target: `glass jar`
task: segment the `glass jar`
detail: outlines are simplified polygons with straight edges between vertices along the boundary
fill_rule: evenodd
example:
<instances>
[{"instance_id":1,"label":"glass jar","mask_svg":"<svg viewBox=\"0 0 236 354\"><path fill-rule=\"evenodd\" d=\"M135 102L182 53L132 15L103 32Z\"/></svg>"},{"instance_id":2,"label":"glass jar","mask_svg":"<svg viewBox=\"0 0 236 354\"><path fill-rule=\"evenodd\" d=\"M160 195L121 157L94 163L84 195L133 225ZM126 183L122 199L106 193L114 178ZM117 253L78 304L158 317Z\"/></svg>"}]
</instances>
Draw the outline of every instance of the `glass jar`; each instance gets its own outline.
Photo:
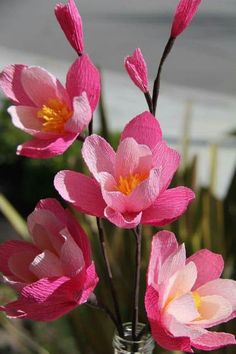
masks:
<instances>
[{"instance_id":1,"label":"glass jar","mask_svg":"<svg viewBox=\"0 0 236 354\"><path fill-rule=\"evenodd\" d=\"M124 334L124 338L120 337L116 331L113 338L113 342L114 354L152 354L154 349L155 345L154 341L150 333L144 333L139 340L135 341L133 341L132 336L132 323L128 322L123 324ZM144 329L145 325L146 324L139 323L137 327L137 333L139 333Z\"/></svg>"}]
</instances>

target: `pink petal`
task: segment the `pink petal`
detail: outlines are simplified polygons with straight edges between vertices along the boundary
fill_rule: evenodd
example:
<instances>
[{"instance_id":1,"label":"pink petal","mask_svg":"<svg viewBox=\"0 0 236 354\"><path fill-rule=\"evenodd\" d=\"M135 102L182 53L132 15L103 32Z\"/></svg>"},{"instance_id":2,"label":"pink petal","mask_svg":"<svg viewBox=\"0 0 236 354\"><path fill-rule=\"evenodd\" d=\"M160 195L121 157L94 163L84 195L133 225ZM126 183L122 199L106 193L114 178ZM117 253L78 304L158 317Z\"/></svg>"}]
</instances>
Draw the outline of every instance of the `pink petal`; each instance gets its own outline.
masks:
<instances>
[{"instance_id":1,"label":"pink petal","mask_svg":"<svg viewBox=\"0 0 236 354\"><path fill-rule=\"evenodd\" d=\"M231 345L236 344L235 336L231 334L222 332L207 332L201 336L191 341L192 346L193 346L198 349L203 350L212 350L220 348L227 345Z\"/></svg>"},{"instance_id":2,"label":"pink petal","mask_svg":"<svg viewBox=\"0 0 236 354\"><path fill-rule=\"evenodd\" d=\"M167 314L172 316L180 323L187 323L194 320L198 317L199 317L199 313L196 308L193 297L191 293L187 293L177 298L170 302L166 309Z\"/></svg>"},{"instance_id":3,"label":"pink petal","mask_svg":"<svg viewBox=\"0 0 236 354\"><path fill-rule=\"evenodd\" d=\"M31 282L36 280L37 278L31 273L30 268L30 264L37 255L38 254L38 250L32 250L31 248L20 251L17 252L9 258L8 262L8 266L12 274L13 274L22 282L30 283Z\"/></svg>"},{"instance_id":4,"label":"pink petal","mask_svg":"<svg viewBox=\"0 0 236 354\"><path fill-rule=\"evenodd\" d=\"M38 255L34 259L29 267L30 271L34 274L35 274L38 279L48 277L56 277L63 276L64 274L61 262L57 256L49 250L45 250L45 251Z\"/></svg>"},{"instance_id":5,"label":"pink petal","mask_svg":"<svg viewBox=\"0 0 236 354\"><path fill-rule=\"evenodd\" d=\"M164 324L170 333L175 337L180 337L185 336L183 337L188 337L191 341L205 333L206 331L205 329L199 326L193 326L195 325L181 323L175 319L175 317L168 315L164 317Z\"/></svg>"},{"instance_id":6,"label":"pink petal","mask_svg":"<svg viewBox=\"0 0 236 354\"><path fill-rule=\"evenodd\" d=\"M116 178L118 181L120 176L124 177L138 173L144 175L149 173L152 167L152 154L148 146L139 144L132 138L126 138L120 142L116 155L115 166L115 172Z\"/></svg>"},{"instance_id":7,"label":"pink petal","mask_svg":"<svg viewBox=\"0 0 236 354\"><path fill-rule=\"evenodd\" d=\"M178 244L174 234L172 232L166 231L161 231L152 237L151 251L148 269L148 285L150 285L154 286L154 284L158 284L158 276L160 269L161 266L164 262L170 255L171 254L177 250L178 246Z\"/></svg>"},{"instance_id":8,"label":"pink petal","mask_svg":"<svg viewBox=\"0 0 236 354\"><path fill-rule=\"evenodd\" d=\"M57 4L55 7L55 14L60 25L64 33L71 45L75 50L78 54L82 54L84 49L83 36L83 29L82 20L78 10L75 4L74 0L69 0L68 4L65 5L61 4Z\"/></svg>"},{"instance_id":9,"label":"pink petal","mask_svg":"<svg viewBox=\"0 0 236 354\"><path fill-rule=\"evenodd\" d=\"M37 204L35 208L35 211L42 210L47 210L53 213L62 224L66 224L68 216L66 211L62 206L56 199L52 198L44 198L46 199L41 199Z\"/></svg>"},{"instance_id":10,"label":"pink petal","mask_svg":"<svg viewBox=\"0 0 236 354\"><path fill-rule=\"evenodd\" d=\"M157 144L152 153L153 153L153 163L155 167L161 167L161 169L160 190L163 191L168 187L179 165L180 161L180 157L179 153L175 150L168 147L165 141L162 141Z\"/></svg>"},{"instance_id":11,"label":"pink petal","mask_svg":"<svg viewBox=\"0 0 236 354\"><path fill-rule=\"evenodd\" d=\"M81 250L84 258L85 266L86 267L88 267L91 263L91 248L90 243L88 237L80 225L71 214L69 210L65 210L68 217L67 223L67 227L71 235Z\"/></svg>"},{"instance_id":12,"label":"pink petal","mask_svg":"<svg viewBox=\"0 0 236 354\"><path fill-rule=\"evenodd\" d=\"M152 206L143 211L143 214L141 222L143 224L149 224L155 226L162 226L169 223L173 222L185 212L187 208L189 203L195 198L195 194L189 188L183 187L178 187L176 188L168 189L159 196L158 197Z\"/></svg>"},{"instance_id":13,"label":"pink petal","mask_svg":"<svg viewBox=\"0 0 236 354\"><path fill-rule=\"evenodd\" d=\"M90 171L99 182L99 172L107 172L113 175L113 169L115 158L115 153L112 147L107 143L105 139L95 134L87 137L83 145L82 150L82 155Z\"/></svg>"},{"instance_id":14,"label":"pink petal","mask_svg":"<svg viewBox=\"0 0 236 354\"><path fill-rule=\"evenodd\" d=\"M13 274L12 273L8 266L8 260L15 255L20 252L32 253L33 255L39 253L39 249L35 246L32 244L28 242L17 240L13 240L11 241L7 241L0 245L0 271L5 275L10 276Z\"/></svg>"},{"instance_id":15,"label":"pink petal","mask_svg":"<svg viewBox=\"0 0 236 354\"><path fill-rule=\"evenodd\" d=\"M79 97L75 97L73 101L73 115L67 122L64 126L65 130L74 133L81 133L84 129L89 123L91 121L92 115L91 109L88 101L86 93L85 92Z\"/></svg>"},{"instance_id":16,"label":"pink petal","mask_svg":"<svg viewBox=\"0 0 236 354\"><path fill-rule=\"evenodd\" d=\"M40 107L48 102L49 99L54 99L56 98L65 103L70 105L70 101L67 93L65 89L59 81L51 74L46 70L40 67L27 67L22 70L21 79L22 85L26 93L34 103L36 106Z\"/></svg>"},{"instance_id":17,"label":"pink petal","mask_svg":"<svg viewBox=\"0 0 236 354\"><path fill-rule=\"evenodd\" d=\"M65 274L69 276L74 276L80 272L84 266L84 259L82 251L69 233L67 229L65 229L60 233L64 236L65 241L61 249L60 256L60 261L61 261L64 273Z\"/></svg>"},{"instance_id":18,"label":"pink petal","mask_svg":"<svg viewBox=\"0 0 236 354\"><path fill-rule=\"evenodd\" d=\"M148 72L146 63L144 59L141 51L140 48L136 48L132 56L129 56L125 58L125 67L129 76L134 83L140 90L144 92L144 93L148 91Z\"/></svg>"},{"instance_id":19,"label":"pink petal","mask_svg":"<svg viewBox=\"0 0 236 354\"><path fill-rule=\"evenodd\" d=\"M84 92L86 92L91 107L92 113L96 109L100 96L100 75L98 69L94 65L87 54L85 54L75 61L70 68L67 74L66 85L67 90L71 98L71 100L75 97L79 97Z\"/></svg>"},{"instance_id":20,"label":"pink petal","mask_svg":"<svg viewBox=\"0 0 236 354\"><path fill-rule=\"evenodd\" d=\"M94 264L93 262L87 269L86 272L86 277L83 285L83 289L81 293L79 298L77 299L77 303L80 304L81 304L85 303L90 295L93 291L97 284L99 280L97 276Z\"/></svg>"},{"instance_id":21,"label":"pink petal","mask_svg":"<svg viewBox=\"0 0 236 354\"><path fill-rule=\"evenodd\" d=\"M63 154L72 144L76 139L78 134L75 134L69 133L63 136L60 136L53 138L55 139L44 140L35 138L17 147L17 155L19 155L34 158L49 158Z\"/></svg>"},{"instance_id":22,"label":"pink petal","mask_svg":"<svg viewBox=\"0 0 236 354\"><path fill-rule=\"evenodd\" d=\"M190 23L196 13L201 2L201 0L180 0L175 12L172 24L171 33L171 37L175 38L183 32Z\"/></svg>"},{"instance_id":23,"label":"pink petal","mask_svg":"<svg viewBox=\"0 0 236 354\"><path fill-rule=\"evenodd\" d=\"M162 138L162 132L159 123L155 117L151 113L147 112L143 112L130 121L126 126L123 131L121 135L121 141L129 137L131 137L135 139L137 143L141 144L146 145L152 150Z\"/></svg>"},{"instance_id":24,"label":"pink petal","mask_svg":"<svg viewBox=\"0 0 236 354\"><path fill-rule=\"evenodd\" d=\"M67 201L73 204L79 211L93 215L99 217L104 217L104 210L106 206L101 194L100 186L93 178L85 176L85 175L67 170L69 171L60 171L55 177L54 181L54 185L57 190L62 197Z\"/></svg>"},{"instance_id":25,"label":"pink petal","mask_svg":"<svg viewBox=\"0 0 236 354\"><path fill-rule=\"evenodd\" d=\"M214 279L216 280L209 281L198 288L197 291L201 296L216 295L222 296L224 298L228 300L232 307L233 311L235 311L236 309L236 281L228 279Z\"/></svg>"},{"instance_id":26,"label":"pink petal","mask_svg":"<svg viewBox=\"0 0 236 354\"><path fill-rule=\"evenodd\" d=\"M23 69L28 67L24 65L17 64L15 65L10 65L6 66L2 72L0 74L0 87L4 93L13 103L28 106L34 106L34 104L30 99L24 90L24 89L21 82L21 74Z\"/></svg>"},{"instance_id":27,"label":"pink petal","mask_svg":"<svg viewBox=\"0 0 236 354\"><path fill-rule=\"evenodd\" d=\"M195 253L186 260L187 263L192 262L194 262L197 267L198 274L196 282L193 289L194 290L198 288L202 285L212 280L219 278L223 270L224 266L224 262L222 256L218 254L212 252L206 249L203 249Z\"/></svg>"},{"instance_id":28,"label":"pink petal","mask_svg":"<svg viewBox=\"0 0 236 354\"><path fill-rule=\"evenodd\" d=\"M121 228L130 229L136 227L140 222L142 214L142 212L138 213L128 214L129 213L123 214L109 207L106 207L105 211L104 212L105 217L112 223Z\"/></svg>"},{"instance_id":29,"label":"pink petal","mask_svg":"<svg viewBox=\"0 0 236 354\"><path fill-rule=\"evenodd\" d=\"M159 300L158 293L151 285L147 289L145 296L145 306L147 313L148 319L151 326L151 332L153 337L158 344L162 347L168 350L180 350L189 352L193 352L190 345L190 339L185 336L180 336L176 337L171 334L164 326L162 321L160 311L158 308L158 302Z\"/></svg>"},{"instance_id":30,"label":"pink petal","mask_svg":"<svg viewBox=\"0 0 236 354\"><path fill-rule=\"evenodd\" d=\"M37 114L38 108L25 106L12 106L8 108L8 112L11 116L13 125L27 133L34 136L39 136L41 135L42 125L41 121L37 118ZM44 132L44 136L46 135Z\"/></svg>"}]
</instances>

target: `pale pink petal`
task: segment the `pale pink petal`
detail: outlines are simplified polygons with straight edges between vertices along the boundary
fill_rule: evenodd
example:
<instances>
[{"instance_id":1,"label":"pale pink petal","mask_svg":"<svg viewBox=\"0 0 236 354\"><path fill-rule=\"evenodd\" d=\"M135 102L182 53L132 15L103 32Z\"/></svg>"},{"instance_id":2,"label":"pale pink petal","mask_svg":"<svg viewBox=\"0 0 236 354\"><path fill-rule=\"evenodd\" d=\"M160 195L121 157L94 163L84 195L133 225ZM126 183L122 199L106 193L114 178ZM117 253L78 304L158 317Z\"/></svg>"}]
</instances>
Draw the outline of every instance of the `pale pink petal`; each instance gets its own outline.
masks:
<instances>
[{"instance_id":1,"label":"pale pink petal","mask_svg":"<svg viewBox=\"0 0 236 354\"><path fill-rule=\"evenodd\" d=\"M13 240L11 241L7 241L0 245L0 271L5 275L10 276L13 274L12 273L8 266L8 260L16 254L20 252L32 252L32 254L36 254L40 252L38 248L34 245L28 242L23 241L19 240Z\"/></svg>"},{"instance_id":2,"label":"pale pink petal","mask_svg":"<svg viewBox=\"0 0 236 354\"><path fill-rule=\"evenodd\" d=\"M35 211L43 209L44 210L46 210L51 211L62 224L66 224L68 216L65 210L59 202L54 198L44 198L46 199L41 199L37 204L35 208Z\"/></svg>"},{"instance_id":3,"label":"pale pink petal","mask_svg":"<svg viewBox=\"0 0 236 354\"><path fill-rule=\"evenodd\" d=\"M197 288L206 283L212 280L219 278L223 270L224 266L224 262L222 256L219 254L214 253L206 249L202 249L195 253L186 260L186 263L193 262L194 262L197 267L198 274L196 282L194 285L193 290L197 289Z\"/></svg>"},{"instance_id":4,"label":"pale pink petal","mask_svg":"<svg viewBox=\"0 0 236 354\"><path fill-rule=\"evenodd\" d=\"M159 298L158 293L152 286L148 286L145 296L145 306L147 313L148 318L151 328L151 332L154 339L160 346L168 350L178 350L190 352L193 352L190 343L190 339L186 336L181 336L175 337L167 330L163 324L160 311L158 307Z\"/></svg>"},{"instance_id":5,"label":"pale pink petal","mask_svg":"<svg viewBox=\"0 0 236 354\"><path fill-rule=\"evenodd\" d=\"M170 277L167 284L163 298L163 304L167 303L172 299L177 296L181 296L191 291L192 288L197 276L197 270L195 264L192 262L187 265L181 269L179 270Z\"/></svg>"},{"instance_id":6,"label":"pale pink petal","mask_svg":"<svg viewBox=\"0 0 236 354\"><path fill-rule=\"evenodd\" d=\"M192 346L193 346L198 349L203 350L212 350L220 348L227 345L231 345L236 344L235 336L231 334L222 332L208 332L191 341Z\"/></svg>"},{"instance_id":7,"label":"pale pink petal","mask_svg":"<svg viewBox=\"0 0 236 354\"><path fill-rule=\"evenodd\" d=\"M48 102L49 99L58 99L66 104L70 105L70 101L67 93L65 89L59 81L51 74L46 70L40 67L27 67L22 70L21 79L22 85L26 93L35 104L36 106L40 107Z\"/></svg>"},{"instance_id":8,"label":"pale pink petal","mask_svg":"<svg viewBox=\"0 0 236 354\"><path fill-rule=\"evenodd\" d=\"M13 125L27 133L34 136L40 136L41 134L40 135L42 128L42 122L37 118L37 114L38 108L34 107L22 106L11 106L8 108L8 112L11 116Z\"/></svg>"},{"instance_id":9,"label":"pale pink petal","mask_svg":"<svg viewBox=\"0 0 236 354\"><path fill-rule=\"evenodd\" d=\"M94 65L87 54L85 54L75 61L70 68L67 74L66 83L66 87L72 101L74 97L82 96L80 95L84 92L86 92L91 107L92 113L96 109L100 96L100 75L98 69Z\"/></svg>"},{"instance_id":10,"label":"pale pink petal","mask_svg":"<svg viewBox=\"0 0 236 354\"><path fill-rule=\"evenodd\" d=\"M199 326L197 326L181 323L175 319L176 318L170 315L165 315L163 323L171 334L176 337L182 337L180 336L188 337L192 341L193 339L198 337L204 334L206 331L205 329Z\"/></svg>"},{"instance_id":11,"label":"pale pink petal","mask_svg":"<svg viewBox=\"0 0 236 354\"><path fill-rule=\"evenodd\" d=\"M201 296L218 295L223 297L228 300L232 307L233 311L235 311L236 309L236 281L228 279L214 279L216 280L209 281L198 288L197 291Z\"/></svg>"},{"instance_id":12,"label":"pale pink petal","mask_svg":"<svg viewBox=\"0 0 236 354\"><path fill-rule=\"evenodd\" d=\"M60 234L64 237L65 241L61 249L60 255L60 259L64 273L64 274L72 277L79 273L85 265L84 260L83 254L81 250L78 246L77 244L69 233L67 229L64 229Z\"/></svg>"},{"instance_id":13,"label":"pale pink petal","mask_svg":"<svg viewBox=\"0 0 236 354\"><path fill-rule=\"evenodd\" d=\"M115 164L115 176L118 182L120 176L125 177L136 174L136 173L144 175L148 175L150 170L152 167L152 155L151 151L148 146L139 144L132 138L126 138L120 142L116 155Z\"/></svg>"},{"instance_id":14,"label":"pale pink petal","mask_svg":"<svg viewBox=\"0 0 236 354\"><path fill-rule=\"evenodd\" d=\"M22 70L27 66L19 64L15 64L17 65L10 65L6 66L2 72L0 74L0 87L4 93L13 103L28 106L34 106L34 103L33 103L25 92L22 85L21 80L21 76Z\"/></svg>"},{"instance_id":15,"label":"pale pink petal","mask_svg":"<svg viewBox=\"0 0 236 354\"><path fill-rule=\"evenodd\" d=\"M19 251L10 257L8 261L8 266L12 274L14 274L20 281L28 283L35 281L37 278L32 273L29 268L30 264L37 255L39 251L35 249L36 250L32 250L31 248Z\"/></svg>"},{"instance_id":16,"label":"pale pink petal","mask_svg":"<svg viewBox=\"0 0 236 354\"><path fill-rule=\"evenodd\" d=\"M16 292L20 293L23 288L24 287L28 284L27 283L20 281L18 277L14 276L2 276L2 279L0 280L4 281L2 282L8 286L12 287Z\"/></svg>"},{"instance_id":17,"label":"pale pink petal","mask_svg":"<svg viewBox=\"0 0 236 354\"><path fill-rule=\"evenodd\" d=\"M221 323L225 320L231 315L232 311L232 307L228 300L227 300L221 296L216 295L213 295L209 296L201 296L201 301L198 310L200 314L200 318L195 320L196 321L192 321L192 324L195 324L203 327L206 328L214 326L219 323Z\"/></svg>"},{"instance_id":18,"label":"pale pink petal","mask_svg":"<svg viewBox=\"0 0 236 354\"><path fill-rule=\"evenodd\" d=\"M49 158L63 154L72 144L76 139L78 134L75 134L69 133L63 136L55 137L54 139L44 140L35 138L17 147L17 155L19 155L34 158Z\"/></svg>"},{"instance_id":19,"label":"pale pink petal","mask_svg":"<svg viewBox=\"0 0 236 354\"><path fill-rule=\"evenodd\" d=\"M175 251L168 257L165 260L162 264L159 273L159 280L158 278L159 283L165 282L169 280L177 271L179 271L185 267L186 255L185 245L183 244L178 247L176 251Z\"/></svg>"},{"instance_id":20,"label":"pale pink petal","mask_svg":"<svg viewBox=\"0 0 236 354\"><path fill-rule=\"evenodd\" d=\"M158 284L158 277L161 266L168 257L177 250L178 246L178 244L174 234L172 232L166 231L161 231L152 237L151 251L148 269L148 281L147 279L148 285L154 286L154 284Z\"/></svg>"},{"instance_id":21,"label":"pale pink petal","mask_svg":"<svg viewBox=\"0 0 236 354\"><path fill-rule=\"evenodd\" d=\"M55 7L54 11L58 21L64 33L71 45L80 56L83 52L84 48L83 37L83 29L82 20L78 10L75 4L74 0L69 0L68 4L65 5L61 4L57 4Z\"/></svg>"},{"instance_id":22,"label":"pale pink petal","mask_svg":"<svg viewBox=\"0 0 236 354\"><path fill-rule=\"evenodd\" d=\"M136 48L132 56L130 56L126 57L124 62L127 72L131 79L138 88L145 93L146 92L148 91L148 71L146 63L144 59L141 51L140 48Z\"/></svg>"},{"instance_id":23,"label":"pale pink petal","mask_svg":"<svg viewBox=\"0 0 236 354\"><path fill-rule=\"evenodd\" d=\"M172 24L171 33L171 37L176 37L182 33L190 23L196 13L201 2L201 0L180 0L175 12Z\"/></svg>"},{"instance_id":24,"label":"pale pink petal","mask_svg":"<svg viewBox=\"0 0 236 354\"><path fill-rule=\"evenodd\" d=\"M165 310L167 314L172 316L180 323L187 323L194 320L198 317L199 317L199 312L197 311L193 297L191 293L187 293L177 298L170 302L167 306Z\"/></svg>"},{"instance_id":25,"label":"pale pink petal","mask_svg":"<svg viewBox=\"0 0 236 354\"><path fill-rule=\"evenodd\" d=\"M140 222L142 214L142 212L138 213L128 214L129 213L123 214L115 210L110 208L111 207L106 207L105 211L104 212L105 217L112 223L121 228L130 229L136 227Z\"/></svg>"},{"instance_id":26,"label":"pale pink petal","mask_svg":"<svg viewBox=\"0 0 236 354\"><path fill-rule=\"evenodd\" d=\"M195 197L195 195L191 189L184 187L175 187L177 188L168 189L159 196L158 197L152 206L143 211L143 214L141 224L149 224L155 226L162 226L172 222L182 215L186 210L189 204Z\"/></svg>"},{"instance_id":27,"label":"pale pink petal","mask_svg":"<svg viewBox=\"0 0 236 354\"><path fill-rule=\"evenodd\" d=\"M99 172L107 172L113 175L114 167L113 169L115 158L115 153L112 147L108 144L106 140L99 136L95 134L87 137L83 145L82 150L82 155L90 171L99 182Z\"/></svg>"},{"instance_id":28,"label":"pale pink petal","mask_svg":"<svg viewBox=\"0 0 236 354\"><path fill-rule=\"evenodd\" d=\"M125 127L121 135L121 141L129 137L131 137L135 139L137 143L141 144L146 145L152 150L154 149L158 142L162 140L162 132L159 123L155 117L151 113L147 112L143 112L130 121Z\"/></svg>"},{"instance_id":29,"label":"pale pink petal","mask_svg":"<svg viewBox=\"0 0 236 354\"><path fill-rule=\"evenodd\" d=\"M84 175L80 173L72 172L74 171L61 171L55 176L54 183L55 187L61 196L67 201L73 204L79 211L93 215L99 217L104 217L104 210L106 206L102 196L99 184L92 178Z\"/></svg>"},{"instance_id":30,"label":"pale pink petal","mask_svg":"<svg viewBox=\"0 0 236 354\"><path fill-rule=\"evenodd\" d=\"M30 265L29 268L32 273L36 275L37 278L53 277L57 277L65 275L64 274L61 262L57 256L49 250L45 250L45 251L35 257L35 258Z\"/></svg>"},{"instance_id":31,"label":"pale pink petal","mask_svg":"<svg viewBox=\"0 0 236 354\"><path fill-rule=\"evenodd\" d=\"M167 146L166 142L164 141L160 141L156 146L152 152L153 156L153 163L155 167L161 167L160 189L162 191L164 191L169 185L179 165L180 161L180 157L179 153L175 150Z\"/></svg>"},{"instance_id":32,"label":"pale pink petal","mask_svg":"<svg viewBox=\"0 0 236 354\"><path fill-rule=\"evenodd\" d=\"M73 99L73 113L72 117L68 120L64 126L64 130L74 133L81 133L87 125L88 125L92 118L92 114L90 106L85 91L82 95Z\"/></svg>"}]
</instances>

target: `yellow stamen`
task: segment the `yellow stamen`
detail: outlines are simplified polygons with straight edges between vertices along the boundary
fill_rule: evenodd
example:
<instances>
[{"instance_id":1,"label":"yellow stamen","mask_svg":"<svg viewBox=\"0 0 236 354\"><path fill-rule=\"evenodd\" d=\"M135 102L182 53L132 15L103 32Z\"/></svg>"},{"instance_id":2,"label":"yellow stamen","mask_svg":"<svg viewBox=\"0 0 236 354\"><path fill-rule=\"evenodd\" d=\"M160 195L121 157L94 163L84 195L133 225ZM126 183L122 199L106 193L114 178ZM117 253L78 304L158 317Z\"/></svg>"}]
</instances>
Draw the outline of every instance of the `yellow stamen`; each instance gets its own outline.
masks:
<instances>
[{"instance_id":1,"label":"yellow stamen","mask_svg":"<svg viewBox=\"0 0 236 354\"><path fill-rule=\"evenodd\" d=\"M48 104L43 105L41 109L37 112L37 117L42 120L43 124L43 131L47 132L60 133L64 133L64 126L67 121L71 118L72 114L72 112L65 102L63 102L58 99L49 99L47 103Z\"/></svg>"},{"instance_id":2,"label":"yellow stamen","mask_svg":"<svg viewBox=\"0 0 236 354\"><path fill-rule=\"evenodd\" d=\"M198 310L201 305L201 298L198 292L196 291L192 292L193 299L196 307Z\"/></svg>"},{"instance_id":3,"label":"yellow stamen","mask_svg":"<svg viewBox=\"0 0 236 354\"><path fill-rule=\"evenodd\" d=\"M149 176L146 174L141 174L135 173L137 174L127 176L125 177L121 176L119 177L119 181L117 186L117 190L118 190L123 193L123 194L128 195L144 180Z\"/></svg>"}]
</instances>

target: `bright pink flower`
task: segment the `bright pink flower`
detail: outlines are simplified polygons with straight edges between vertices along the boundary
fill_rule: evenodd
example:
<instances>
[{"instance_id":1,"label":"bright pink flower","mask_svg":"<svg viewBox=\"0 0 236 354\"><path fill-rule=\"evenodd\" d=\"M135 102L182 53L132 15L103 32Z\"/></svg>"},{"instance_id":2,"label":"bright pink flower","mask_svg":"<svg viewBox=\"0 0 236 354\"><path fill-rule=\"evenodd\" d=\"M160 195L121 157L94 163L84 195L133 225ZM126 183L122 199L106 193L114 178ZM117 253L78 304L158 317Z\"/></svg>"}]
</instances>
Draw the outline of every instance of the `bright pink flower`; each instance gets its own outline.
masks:
<instances>
[{"instance_id":1,"label":"bright pink flower","mask_svg":"<svg viewBox=\"0 0 236 354\"><path fill-rule=\"evenodd\" d=\"M22 65L8 65L0 74L0 87L9 99L11 99L15 105L10 107L8 111L12 118L13 124L20 129L33 136L33 139L17 147L17 154L29 157L42 158L46 158L62 154L73 142L88 124L92 118L92 114L98 102L100 93L100 76L98 71L92 63L87 55L84 55L73 63L67 74L66 88L51 74L45 70L39 67L29 67Z\"/></svg>"},{"instance_id":2,"label":"bright pink flower","mask_svg":"<svg viewBox=\"0 0 236 354\"><path fill-rule=\"evenodd\" d=\"M28 218L28 227L33 239L33 243L22 241L8 241L0 245L0 270L4 275L4 281L19 292L19 299L6 305L1 307L1 310L6 312L8 317L17 318L27 318L38 321L48 321L56 319L73 309L79 305L85 303L97 284L98 280L94 265L91 259L91 251L89 241L85 233L81 227L72 216L68 210L63 209L61 205L54 199L46 199L40 201L33 212Z\"/></svg>"},{"instance_id":3,"label":"bright pink flower","mask_svg":"<svg viewBox=\"0 0 236 354\"><path fill-rule=\"evenodd\" d=\"M236 344L235 337L231 334L220 332L211 332L206 329L220 323L228 321L236 316L236 282L232 280L219 278L222 272L224 264L222 257L206 249L201 250L190 257L186 259L185 249L184 245L179 246L173 233L166 231L161 231L153 237L147 280L147 289L145 297L145 305L153 336L157 343L168 350L180 350L186 352L193 352L191 347L203 350L213 350L229 344Z\"/></svg>"},{"instance_id":4,"label":"bright pink flower","mask_svg":"<svg viewBox=\"0 0 236 354\"><path fill-rule=\"evenodd\" d=\"M60 171L55 178L55 186L63 198L74 205L79 211L99 217L105 217L118 226L124 228L133 228L140 223L158 226L172 222L184 213L190 201L194 198L194 194L189 188L181 187L167 189L178 166L180 158L178 153L167 146L166 142L162 140L162 133L158 121L148 112L144 112L129 122L123 131L118 149L116 153L104 139L95 134L87 138L83 144L82 155L88 167L94 178L88 177L80 173L69 171Z\"/></svg>"},{"instance_id":5,"label":"bright pink flower","mask_svg":"<svg viewBox=\"0 0 236 354\"><path fill-rule=\"evenodd\" d=\"M129 76L134 83L142 92L146 93L148 90L148 71L147 66L141 51L138 47L134 52L132 56L129 56L125 58L125 67Z\"/></svg>"},{"instance_id":6,"label":"bright pink flower","mask_svg":"<svg viewBox=\"0 0 236 354\"><path fill-rule=\"evenodd\" d=\"M175 38L183 32L188 26L196 13L201 2L201 0L180 0L173 18L171 32L171 37Z\"/></svg>"},{"instance_id":7,"label":"bright pink flower","mask_svg":"<svg viewBox=\"0 0 236 354\"><path fill-rule=\"evenodd\" d=\"M83 34L83 26L81 17L77 8L75 4L74 0L69 0L66 5L62 4L57 4L55 7L55 14L60 25L64 33L71 45L79 55L83 54L84 49Z\"/></svg>"}]
</instances>

